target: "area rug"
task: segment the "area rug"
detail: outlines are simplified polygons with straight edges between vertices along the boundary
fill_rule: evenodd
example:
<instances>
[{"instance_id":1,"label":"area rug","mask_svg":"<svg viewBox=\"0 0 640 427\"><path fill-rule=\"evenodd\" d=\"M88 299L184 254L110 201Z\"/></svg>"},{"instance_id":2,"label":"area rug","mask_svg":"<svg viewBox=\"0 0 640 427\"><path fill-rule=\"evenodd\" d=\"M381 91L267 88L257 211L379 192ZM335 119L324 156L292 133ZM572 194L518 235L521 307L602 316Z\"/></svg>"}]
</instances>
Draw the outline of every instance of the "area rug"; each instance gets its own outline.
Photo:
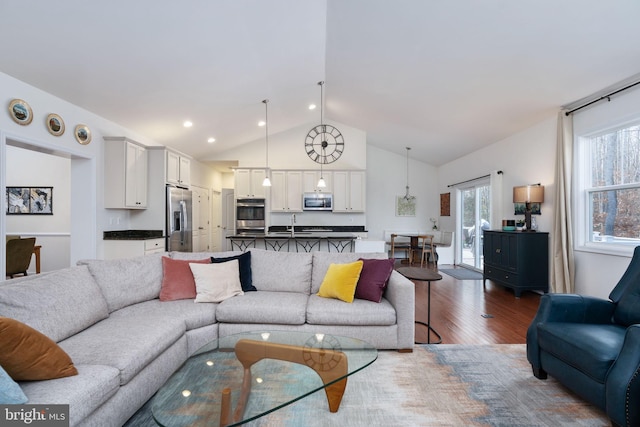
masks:
<instances>
[{"instance_id":1,"label":"area rug","mask_svg":"<svg viewBox=\"0 0 640 427\"><path fill-rule=\"evenodd\" d=\"M377 360L373 364L350 377L342 403L337 413L329 413L325 393L319 392L245 425L250 426L271 427L382 426L607 426L611 424L603 412L585 402L551 378L543 381L534 378L527 360L525 345L434 345L416 346L413 353L399 353L392 351L381 351ZM127 423L127 427L151 427L155 425L147 404Z\"/></svg>"},{"instance_id":2,"label":"area rug","mask_svg":"<svg viewBox=\"0 0 640 427\"><path fill-rule=\"evenodd\" d=\"M459 280L482 280L483 278L482 274L478 272L465 268L460 268L456 269L439 269L438 271L453 277Z\"/></svg>"}]
</instances>

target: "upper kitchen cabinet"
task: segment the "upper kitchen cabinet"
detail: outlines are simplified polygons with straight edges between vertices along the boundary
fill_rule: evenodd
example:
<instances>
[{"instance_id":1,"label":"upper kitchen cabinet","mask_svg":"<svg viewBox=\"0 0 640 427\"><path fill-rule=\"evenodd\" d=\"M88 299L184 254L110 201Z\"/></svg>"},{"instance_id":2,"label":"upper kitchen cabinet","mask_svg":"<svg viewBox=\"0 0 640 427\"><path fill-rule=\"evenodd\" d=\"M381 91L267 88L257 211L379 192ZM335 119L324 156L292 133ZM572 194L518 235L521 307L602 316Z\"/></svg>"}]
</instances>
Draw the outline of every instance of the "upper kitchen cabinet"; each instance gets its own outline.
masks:
<instances>
[{"instance_id":1,"label":"upper kitchen cabinet","mask_svg":"<svg viewBox=\"0 0 640 427\"><path fill-rule=\"evenodd\" d=\"M303 171L303 193L320 192L327 192L329 193L333 191L332 182L332 171L323 171L322 176L325 180L326 186L325 188L320 188L316 186L321 176L320 171Z\"/></svg>"},{"instance_id":2,"label":"upper kitchen cabinet","mask_svg":"<svg viewBox=\"0 0 640 427\"><path fill-rule=\"evenodd\" d=\"M104 187L104 198L105 208L126 209L147 209L148 190L147 173L148 161L146 148L141 144L123 137L104 137L105 142Z\"/></svg>"},{"instance_id":3,"label":"upper kitchen cabinet","mask_svg":"<svg viewBox=\"0 0 640 427\"><path fill-rule=\"evenodd\" d=\"M365 212L366 176L365 171L333 171L333 199L334 205L333 212Z\"/></svg>"},{"instance_id":4,"label":"upper kitchen cabinet","mask_svg":"<svg viewBox=\"0 0 640 427\"><path fill-rule=\"evenodd\" d=\"M167 150L166 153L166 182L177 186L186 187L190 187L191 164L191 160L189 157L173 151Z\"/></svg>"},{"instance_id":5,"label":"upper kitchen cabinet","mask_svg":"<svg viewBox=\"0 0 640 427\"><path fill-rule=\"evenodd\" d=\"M272 212L302 212L302 171L272 171L271 178L272 184L270 202Z\"/></svg>"},{"instance_id":6,"label":"upper kitchen cabinet","mask_svg":"<svg viewBox=\"0 0 640 427\"><path fill-rule=\"evenodd\" d=\"M266 189L262 186L266 173L265 169L235 169L235 198L266 198Z\"/></svg>"}]
</instances>

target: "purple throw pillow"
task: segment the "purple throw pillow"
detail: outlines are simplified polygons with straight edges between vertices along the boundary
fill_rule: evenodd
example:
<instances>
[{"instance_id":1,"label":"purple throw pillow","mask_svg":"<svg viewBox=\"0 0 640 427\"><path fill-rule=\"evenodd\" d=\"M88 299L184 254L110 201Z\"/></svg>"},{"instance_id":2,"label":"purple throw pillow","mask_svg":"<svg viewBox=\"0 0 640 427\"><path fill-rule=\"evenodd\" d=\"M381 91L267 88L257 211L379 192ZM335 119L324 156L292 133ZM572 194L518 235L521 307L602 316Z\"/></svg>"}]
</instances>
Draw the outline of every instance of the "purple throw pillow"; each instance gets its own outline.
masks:
<instances>
[{"instance_id":1,"label":"purple throw pillow","mask_svg":"<svg viewBox=\"0 0 640 427\"><path fill-rule=\"evenodd\" d=\"M355 298L369 300L375 302L380 303L389 278L393 270L394 264L394 259L366 259L360 258L363 262L363 267L356 287Z\"/></svg>"}]
</instances>

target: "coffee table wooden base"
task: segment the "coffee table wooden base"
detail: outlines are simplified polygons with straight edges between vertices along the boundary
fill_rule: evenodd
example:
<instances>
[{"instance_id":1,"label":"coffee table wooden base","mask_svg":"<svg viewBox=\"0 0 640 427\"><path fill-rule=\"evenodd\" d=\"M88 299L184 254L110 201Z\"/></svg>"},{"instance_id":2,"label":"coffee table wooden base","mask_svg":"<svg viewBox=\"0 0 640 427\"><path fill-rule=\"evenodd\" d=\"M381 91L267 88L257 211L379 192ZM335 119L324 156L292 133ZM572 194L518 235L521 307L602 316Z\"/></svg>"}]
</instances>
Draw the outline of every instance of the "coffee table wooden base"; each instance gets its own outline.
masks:
<instances>
[{"instance_id":1,"label":"coffee table wooden base","mask_svg":"<svg viewBox=\"0 0 640 427\"><path fill-rule=\"evenodd\" d=\"M338 411L347 383L348 363L346 354L340 351L328 349L305 347L245 339L241 339L236 343L235 348L236 357L243 366L244 370L243 377L243 383L239 401L232 416L230 389L226 387L222 392L220 419L220 425L225 426L241 420L251 391L251 366L263 359L274 359L296 363L310 367L318 374L325 385L325 391L331 413Z\"/></svg>"}]
</instances>

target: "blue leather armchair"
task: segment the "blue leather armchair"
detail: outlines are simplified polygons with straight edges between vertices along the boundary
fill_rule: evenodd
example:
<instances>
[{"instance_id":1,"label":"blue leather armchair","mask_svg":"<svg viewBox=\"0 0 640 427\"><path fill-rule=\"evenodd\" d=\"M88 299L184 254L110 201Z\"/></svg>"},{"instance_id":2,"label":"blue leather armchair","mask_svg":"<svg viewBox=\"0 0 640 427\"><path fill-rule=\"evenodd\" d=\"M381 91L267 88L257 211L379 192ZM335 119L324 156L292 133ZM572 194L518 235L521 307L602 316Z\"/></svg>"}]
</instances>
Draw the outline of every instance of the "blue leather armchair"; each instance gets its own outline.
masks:
<instances>
[{"instance_id":1,"label":"blue leather armchair","mask_svg":"<svg viewBox=\"0 0 640 427\"><path fill-rule=\"evenodd\" d=\"M545 380L549 374L581 397L604 410L614 426L640 426L640 246L635 248L630 264L620 280L610 294L608 300L572 294L547 294L542 296L537 313L527 332L527 357L532 366L534 376Z\"/></svg>"}]
</instances>

